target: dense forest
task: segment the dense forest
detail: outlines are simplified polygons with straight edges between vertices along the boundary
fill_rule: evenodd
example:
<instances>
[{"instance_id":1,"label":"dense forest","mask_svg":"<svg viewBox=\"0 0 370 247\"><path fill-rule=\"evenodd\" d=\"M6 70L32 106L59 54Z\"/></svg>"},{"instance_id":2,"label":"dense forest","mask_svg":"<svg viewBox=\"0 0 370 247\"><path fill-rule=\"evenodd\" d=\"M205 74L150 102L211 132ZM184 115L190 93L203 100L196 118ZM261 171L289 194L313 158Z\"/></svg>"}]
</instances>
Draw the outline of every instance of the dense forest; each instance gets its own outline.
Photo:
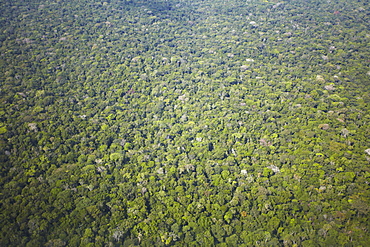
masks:
<instances>
[{"instance_id":1,"label":"dense forest","mask_svg":"<svg viewBox=\"0 0 370 247\"><path fill-rule=\"evenodd\" d=\"M368 246L370 239L370 5L368 0L109 0L103 2L91 0L0 0L0 217L0 246Z\"/></svg>"}]
</instances>

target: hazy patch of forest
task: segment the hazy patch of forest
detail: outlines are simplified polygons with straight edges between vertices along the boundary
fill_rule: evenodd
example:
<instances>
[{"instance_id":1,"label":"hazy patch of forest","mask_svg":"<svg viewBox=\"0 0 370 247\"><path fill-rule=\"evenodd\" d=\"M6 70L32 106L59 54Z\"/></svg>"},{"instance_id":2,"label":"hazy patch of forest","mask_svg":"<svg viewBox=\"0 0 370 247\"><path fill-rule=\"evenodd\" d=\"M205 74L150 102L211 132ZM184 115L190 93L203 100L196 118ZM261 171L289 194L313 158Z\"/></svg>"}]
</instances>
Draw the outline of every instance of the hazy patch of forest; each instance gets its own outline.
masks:
<instances>
[{"instance_id":1,"label":"hazy patch of forest","mask_svg":"<svg viewBox=\"0 0 370 247\"><path fill-rule=\"evenodd\" d=\"M370 48L370 9L368 0L292 0L288 1L264 0L109 0L104 2L88 0L16 0L12 1L0 0L0 241L1 246L328 246L368 246L370 239L370 167Z\"/></svg>"}]
</instances>

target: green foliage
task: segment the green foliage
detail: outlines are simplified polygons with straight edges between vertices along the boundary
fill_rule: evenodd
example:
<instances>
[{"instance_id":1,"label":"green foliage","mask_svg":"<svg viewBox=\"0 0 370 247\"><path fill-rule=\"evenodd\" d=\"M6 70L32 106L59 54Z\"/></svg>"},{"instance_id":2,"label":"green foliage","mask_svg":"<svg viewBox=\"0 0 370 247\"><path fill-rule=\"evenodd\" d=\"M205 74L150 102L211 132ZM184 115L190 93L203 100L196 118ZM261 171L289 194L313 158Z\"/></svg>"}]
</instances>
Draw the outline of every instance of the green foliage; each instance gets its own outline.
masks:
<instances>
[{"instance_id":1,"label":"green foliage","mask_svg":"<svg viewBox=\"0 0 370 247\"><path fill-rule=\"evenodd\" d=\"M370 242L369 233L370 196L369 191L370 129L369 40L369 9L366 1L275 1L167 0L55 1L1 1L0 36L0 123L1 201L0 246L7 246L303 246L366 245Z\"/></svg>"},{"instance_id":2,"label":"green foliage","mask_svg":"<svg viewBox=\"0 0 370 247\"><path fill-rule=\"evenodd\" d=\"M8 131L7 130L6 126L2 126L0 123L0 134L4 134Z\"/></svg>"}]
</instances>

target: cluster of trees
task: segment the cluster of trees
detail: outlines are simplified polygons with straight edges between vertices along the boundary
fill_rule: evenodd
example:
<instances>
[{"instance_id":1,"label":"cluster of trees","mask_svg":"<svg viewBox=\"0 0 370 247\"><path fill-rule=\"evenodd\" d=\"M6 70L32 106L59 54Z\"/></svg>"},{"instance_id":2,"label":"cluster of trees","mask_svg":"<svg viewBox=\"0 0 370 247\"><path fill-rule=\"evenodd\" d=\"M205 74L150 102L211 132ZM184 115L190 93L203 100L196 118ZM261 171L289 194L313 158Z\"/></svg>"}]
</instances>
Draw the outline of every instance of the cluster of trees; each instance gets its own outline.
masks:
<instances>
[{"instance_id":1,"label":"cluster of trees","mask_svg":"<svg viewBox=\"0 0 370 247\"><path fill-rule=\"evenodd\" d=\"M370 99L369 4L366 0L308 1L210 0L154 1L135 0L83 1L1 1L2 15L0 22L0 173L1 246L126 246L141 245L169 246L265 246L333 246L338 244L364 246L369 242L370 176L368 147L370 135Z\"/></svg>"}]
</instances>

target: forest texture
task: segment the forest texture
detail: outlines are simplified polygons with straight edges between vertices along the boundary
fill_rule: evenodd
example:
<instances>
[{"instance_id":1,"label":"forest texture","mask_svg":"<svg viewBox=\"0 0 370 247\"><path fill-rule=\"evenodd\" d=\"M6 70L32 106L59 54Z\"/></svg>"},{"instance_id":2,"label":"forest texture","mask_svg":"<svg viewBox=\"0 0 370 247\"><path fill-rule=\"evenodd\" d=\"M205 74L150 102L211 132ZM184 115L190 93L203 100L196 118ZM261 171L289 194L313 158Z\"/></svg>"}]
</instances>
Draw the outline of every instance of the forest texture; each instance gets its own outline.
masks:
<instances>
[{"instance_id":1,"label":"forest texture","mask_svg":"<svg viewBox=\"0 0 370 247\"><path fill-rule=\"evenodd\" d=\"M297 1L182 0L132 1L113 0L102 2L89 0L73 1L1 0L0 33L0 246L368 246L370 239L370 167L370 111L369 107L370 91L370 8L367 0Z\"/></svg>"}]
</instances>

